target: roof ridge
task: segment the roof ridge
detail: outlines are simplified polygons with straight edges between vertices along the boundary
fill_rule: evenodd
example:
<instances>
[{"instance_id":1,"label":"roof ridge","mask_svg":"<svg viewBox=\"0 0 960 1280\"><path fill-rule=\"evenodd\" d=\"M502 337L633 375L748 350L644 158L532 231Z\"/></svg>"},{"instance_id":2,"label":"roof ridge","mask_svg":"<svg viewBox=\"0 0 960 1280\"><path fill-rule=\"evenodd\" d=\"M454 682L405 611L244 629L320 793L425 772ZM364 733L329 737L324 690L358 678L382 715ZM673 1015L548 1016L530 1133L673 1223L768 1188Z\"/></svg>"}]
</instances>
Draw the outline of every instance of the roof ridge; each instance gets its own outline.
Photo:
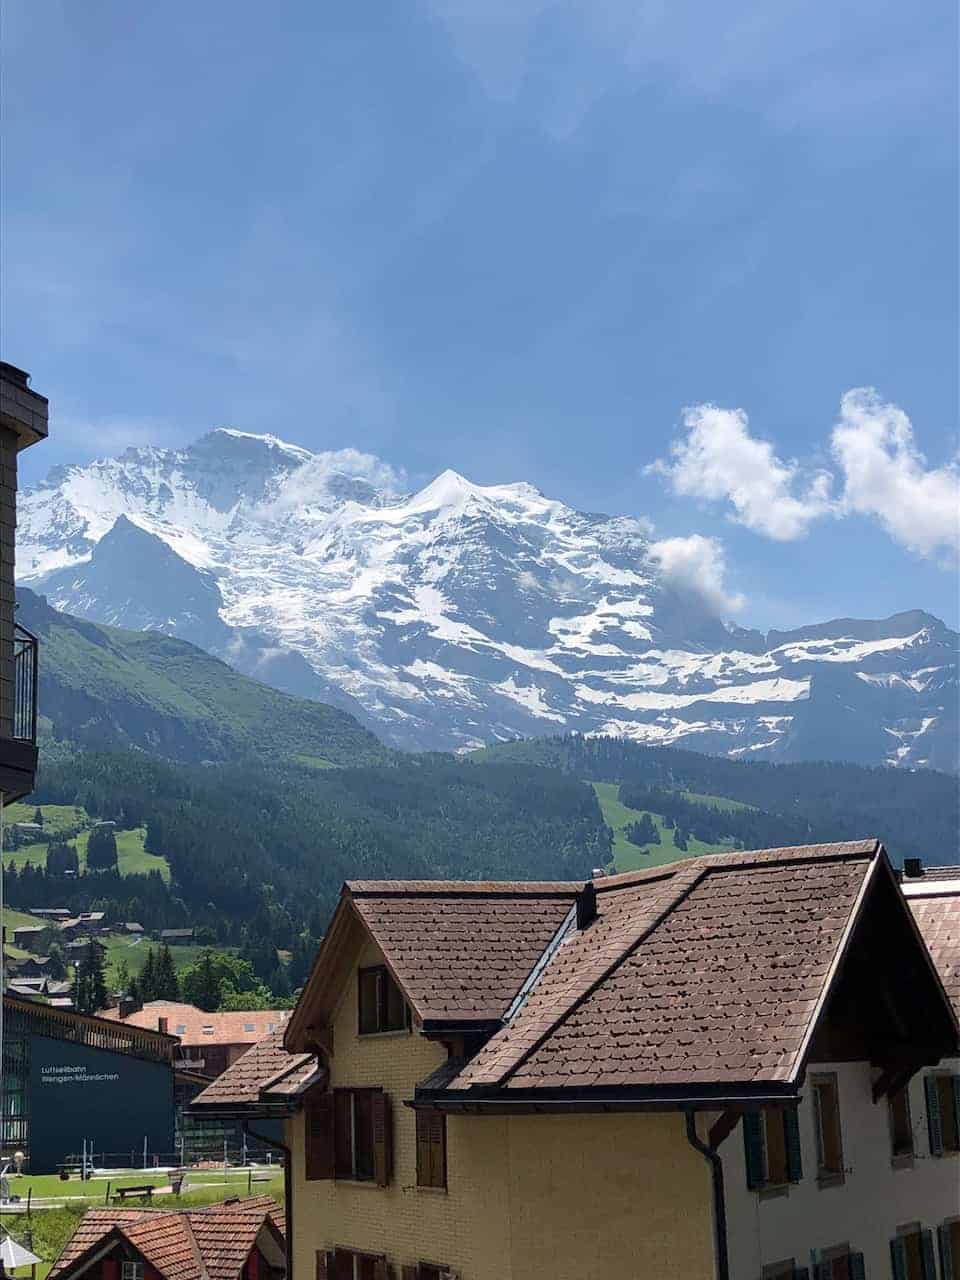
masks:
<instances>
[{"instance_id":1,"label":"roof ridge","mask_svg":"<svg viewBox=\"0 0 960 1280\"><path fill-rule=\"evenodd\" d=\"M512 1075L600 984L608 978L696 885L706 876L710 868L703 865L704 859L687 859L673 877L673 891L666 899L658 899L650 911L643 913L626 938L616 933L594 954L586 956L584 964L574 969L558 992L552 1008L541 1009L530 1015L533 1025L520 1036L512 1054L506 1048L516 1024L510 1024L494 1035L477 1057L483 1056L488 1048L492 1048L493 1061L487 1070L478 1072L479 1079L473 1077L470 1063L459 1078L451 1083L451 1088L462 1089L478 1084L499 1084ZM566 945L571 946L579 939L589 937L591 930L603 921L602 916L590 926L574 935ZM563 954L562 944L556 954Z\"/></svg>"},{"instance_id":2,"label":"roof ridge","mask_svg":"<svg viewBox=\"0 0 960 1280\"><path fill-rule=\"evenodd\" d=\"M582 887L583 881L479 881L457 880L392 880L372 881L345 881L343 887L344 894L352 898L377 897L434 897L457 896L497 897L562 897L574 895Z\"/></svg>"}]
</instances>

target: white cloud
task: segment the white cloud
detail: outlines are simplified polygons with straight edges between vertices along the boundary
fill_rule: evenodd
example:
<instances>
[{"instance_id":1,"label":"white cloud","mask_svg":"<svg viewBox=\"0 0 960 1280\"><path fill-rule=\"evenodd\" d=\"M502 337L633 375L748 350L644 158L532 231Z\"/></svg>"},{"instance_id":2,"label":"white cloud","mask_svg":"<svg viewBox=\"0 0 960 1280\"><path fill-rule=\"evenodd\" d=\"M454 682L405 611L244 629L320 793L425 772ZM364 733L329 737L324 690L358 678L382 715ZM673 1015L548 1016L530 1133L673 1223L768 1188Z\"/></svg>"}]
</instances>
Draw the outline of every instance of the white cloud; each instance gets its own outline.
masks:
<instances>
[{"instance_id":1,"label":"white cloud","mask_svg":"<svg viewBox=\"0 0 960 1280\"><path fill-rule=\"evenodd\" d=\"M844 476L843 510L875 517L896 541L917 554L928 556L946 550L956 553L960 542L960 471L955 463L936 469L928 467L925 457L916 446L912 424L906 414L895 405L884 402L873 388L856 388L842 396L840 420L832 432L832 452Z\"/></svg>"},{"instance_id":2,"label":"white cloud","mask_svg":"<svg viewBox=\"0 0 960 1280\"><path fill-rule=\"evenodd\" d=\"M659 567L668 583L677 589L698 597L711 612L718 615L735 612L743 607L745 600L741 594L728 592L725 586L727 567L723 546L715 539L696 534L690 536L662 539L651 544L648 554L651 561Z\"/></svg>"},{"instance_id":3,"label":"white cloud","mask_svg":"<svg viewBox=\"0 0 960 1280\"><path fill-rule=\"evenodd\" d=\"M338 450L316 453L300 467L290 473L278 495L271 502L261 505L259 512L264 518L274 518L305 507L327 505L332 497L337 497L337 480L356 480L367 484L389 499L401 495L406 491L406 477L403 471L375 456L352 448Z\"/></svg>"},{"instance_id":4,"label":"white cloud","mask_svg":"<svg viewBox=\"0 0 960 1280\"><path fill-rule=\"evenodd\" d=\"M655 463L651 469L666 476L675 494L731 503L733 520L779 542L803 537L812 522L831 511L830 478L826 472L816 472L801 486L798 464L778 458L770 442L751 436L747 416L741 409L730 410L704 403L684 410L685 436L673 446L670 460Z\"/></svg>"}]
</instances>

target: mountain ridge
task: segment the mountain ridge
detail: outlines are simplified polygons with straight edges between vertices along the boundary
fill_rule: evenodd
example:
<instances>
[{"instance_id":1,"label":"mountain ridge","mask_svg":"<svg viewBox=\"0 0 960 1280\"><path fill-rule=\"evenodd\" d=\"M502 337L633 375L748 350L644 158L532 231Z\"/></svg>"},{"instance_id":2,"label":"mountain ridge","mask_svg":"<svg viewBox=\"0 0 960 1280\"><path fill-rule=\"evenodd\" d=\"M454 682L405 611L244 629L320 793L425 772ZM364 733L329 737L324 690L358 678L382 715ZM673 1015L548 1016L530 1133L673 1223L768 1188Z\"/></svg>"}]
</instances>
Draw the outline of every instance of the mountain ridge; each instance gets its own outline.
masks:
<instances>
[{"instance_id":1,"label":"mountain ridge","mask_svg":"<svg viewBox=\"0 0 960 1280\"><path fill-rule=\"evenodd\" d=\"M450 469L411 495L385 463L354 451L318 455L278 439L219 428L182 450L140 449L89 465L61 468L22 497L17 576L59 608L94 621L176 634L283 691L339 705L394 748L459 750L557 731L616 734L635 741L757 759L843 758L862 763L957 769L957 634L920 609L881 620L846 619L765 633L724 625L698 597L678 587L654 561L648 525L640 518L578 512L522 482L480 487Z\"/></svg>"}]
</instances>

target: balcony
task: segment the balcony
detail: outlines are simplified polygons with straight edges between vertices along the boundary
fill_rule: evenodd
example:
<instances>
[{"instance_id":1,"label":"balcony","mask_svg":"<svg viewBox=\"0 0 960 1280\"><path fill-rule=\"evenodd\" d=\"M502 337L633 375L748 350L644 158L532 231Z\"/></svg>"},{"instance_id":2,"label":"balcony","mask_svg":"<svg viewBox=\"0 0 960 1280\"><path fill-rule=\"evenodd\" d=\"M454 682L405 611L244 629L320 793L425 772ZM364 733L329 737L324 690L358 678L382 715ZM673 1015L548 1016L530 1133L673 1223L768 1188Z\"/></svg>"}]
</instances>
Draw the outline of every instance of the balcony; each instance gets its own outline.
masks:
<instances>
[{"instance_id":1,"label":"balcony","mask_svg":"<svg viewBox=\"0 0 960 1280\"><path fill-rule=\"evenodd\" d=\"M14 699L12 736L15 740L35 745L37 737L38 695L38 638L20 625L16 623L14 641Z\"/></svg>"},{"instance_id":2,"label":"balcony","mask_svg":"<svg viewBox=\"0 0 960 1280\"><path fill-rule=\"evenodd\" d=\"M3 691L0 697L0 792L4 806L27 795L33 790L37 763L38 678L38 639L18 623L14 628L12 651L0 658L0 671L5 676L0 685Z\"/></svg>"}]
</instances>

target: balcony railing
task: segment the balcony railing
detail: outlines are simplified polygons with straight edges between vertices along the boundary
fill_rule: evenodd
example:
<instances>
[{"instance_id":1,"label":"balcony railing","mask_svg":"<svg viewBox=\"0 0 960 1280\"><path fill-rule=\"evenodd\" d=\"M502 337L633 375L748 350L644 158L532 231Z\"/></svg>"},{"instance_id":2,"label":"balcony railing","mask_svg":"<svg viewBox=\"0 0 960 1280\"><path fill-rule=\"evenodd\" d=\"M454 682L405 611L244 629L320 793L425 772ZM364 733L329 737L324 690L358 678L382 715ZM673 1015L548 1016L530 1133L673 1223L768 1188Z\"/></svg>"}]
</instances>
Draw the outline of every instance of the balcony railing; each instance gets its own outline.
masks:
<instances>
[{"instance_id":1,"label":"balcony railing","mask_svg":"<svg viewBox=\"0 0 960 1280\"><path fill-rule=\"evenodd\" d=\"M16 623L14 641L14 698L13 739L36 743L38 706L38 638L20 625Z\"/></svg>"}]
</instances>

